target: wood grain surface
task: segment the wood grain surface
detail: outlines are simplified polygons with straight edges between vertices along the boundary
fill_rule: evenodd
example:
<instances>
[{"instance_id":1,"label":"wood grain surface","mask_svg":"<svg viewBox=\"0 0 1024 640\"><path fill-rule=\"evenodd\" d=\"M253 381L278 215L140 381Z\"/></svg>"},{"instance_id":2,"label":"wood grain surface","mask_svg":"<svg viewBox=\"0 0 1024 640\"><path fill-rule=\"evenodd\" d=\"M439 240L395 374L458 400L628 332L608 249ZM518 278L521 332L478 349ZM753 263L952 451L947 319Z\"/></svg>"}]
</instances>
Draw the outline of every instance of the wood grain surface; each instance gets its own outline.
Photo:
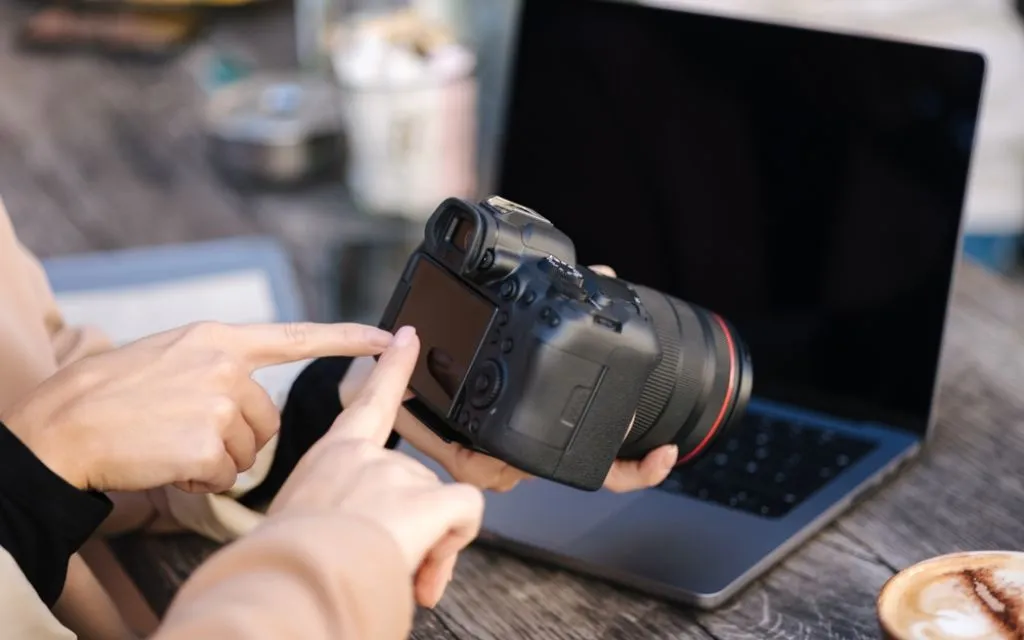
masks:
<instances>
[{"instance_id":1,"label":"wood grain surface","mask_svg":"<svg viewBox=\"0 0 1024 640\"><path fill-rule=\"evenodd\" d=\"M883 582L901 567L934 555L964 549L1024 549L1024 474L1019 461L1024 455L1024 289L969 264L959 270L943 362L939 419L935 435L923 457L717 612L697 612L478 546L464 553L447 596L435 610L418 612L415 639L486 638L607 639L648 637L691 639L875 638L874 599ZM322 294L327 244L345 235L350 214L336 186L299 194L252 195L235 192L218 182L205 162L198 125L203 93L196 82L207 55L217 49L243 48L265 64L287 65L291 51L290 16L286 8L225 17L205 42L169 64L159 66L114 62L91 57L36 57L17 52L12 40L28 6L0 0L0 189L23 241L41 256L249 234L275 233L292 250L307 298ZM117 540L116 551L159 611L166 607L178 586L217 546L196 536L132 537ZM882 366L901 367L898 354Z\"/></svg>"}]
</instances>

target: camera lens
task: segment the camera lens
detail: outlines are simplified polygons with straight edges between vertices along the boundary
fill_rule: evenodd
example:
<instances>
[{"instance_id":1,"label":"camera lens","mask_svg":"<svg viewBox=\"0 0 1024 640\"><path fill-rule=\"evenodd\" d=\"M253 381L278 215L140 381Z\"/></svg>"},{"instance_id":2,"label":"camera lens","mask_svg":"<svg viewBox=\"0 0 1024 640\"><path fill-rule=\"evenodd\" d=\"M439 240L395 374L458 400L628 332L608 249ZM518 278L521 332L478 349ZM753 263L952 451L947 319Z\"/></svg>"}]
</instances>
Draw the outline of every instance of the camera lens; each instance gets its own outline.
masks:
<instances>
[{"instance_id":1,"label":"camera lens","mask_svg":"<svg viewBox=\"0 0 1024 640\"><path fill-rule=\"evenodd\" d=\"M634 423L620 452L620 457L636 459L663 444L678 444L680 465L694 459L709 448L710 443L740 420L749 400L752 382L752 368L748 350L731 325L718 315L646 287L635 286L638 295L649 313L662 350L662 360L649 378L642 393Z\"/></svg>"}]
</instances>

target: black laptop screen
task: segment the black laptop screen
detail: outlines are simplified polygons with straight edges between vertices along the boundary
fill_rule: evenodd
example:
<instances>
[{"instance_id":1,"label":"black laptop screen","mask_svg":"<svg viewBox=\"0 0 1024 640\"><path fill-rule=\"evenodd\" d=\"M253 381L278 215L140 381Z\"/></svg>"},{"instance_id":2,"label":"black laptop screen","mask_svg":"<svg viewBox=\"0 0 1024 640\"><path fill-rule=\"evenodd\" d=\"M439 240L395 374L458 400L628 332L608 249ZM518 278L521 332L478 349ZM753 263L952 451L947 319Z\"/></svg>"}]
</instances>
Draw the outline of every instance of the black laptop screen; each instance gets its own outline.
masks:
<instances>
[{"instance_id":1,"label":"black laptop screen","mask_svg":"<svg viewBox=\"0 0 1024 640\"><path fill-rule=\"evenodd\" d=\"M623 277L717 311L734 322L754 357L754 395L858 420L877 420L923 432L930 410L984 72L984 59L974 54L595 0L524 0L512 73L497 191L541 212L575 240L579 262L611 264Z\"/></svg>"}]
</instances>

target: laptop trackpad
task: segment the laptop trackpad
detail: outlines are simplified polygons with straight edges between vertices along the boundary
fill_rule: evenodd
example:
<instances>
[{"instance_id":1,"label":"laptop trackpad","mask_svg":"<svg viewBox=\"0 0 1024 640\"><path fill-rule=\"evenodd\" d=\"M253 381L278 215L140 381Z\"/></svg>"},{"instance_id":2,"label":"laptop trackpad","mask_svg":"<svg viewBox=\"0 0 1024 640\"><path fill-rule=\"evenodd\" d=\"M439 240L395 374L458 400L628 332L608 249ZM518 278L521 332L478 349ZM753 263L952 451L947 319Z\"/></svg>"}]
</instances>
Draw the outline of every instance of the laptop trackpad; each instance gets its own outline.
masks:
<instances>
[{"instance_id":1,"label":"laptop trackpad","mask_svg":"<svg viewBox=\"0 0 1024 640\"><path fill-rule=\"evenodd\" d=\"M621 511L626 509L641 497L638 493L626 494L615 494L605 491L587 492L539 479L533 479L522 483L512 491L504 494L487 494L484 529L514 541L549 548L567 543L578 538Z\"/></svg>"},{"instance_id":2,"label":"laptop trackpad","mask_svg":"<svg viewBox=\"0 0 1024 640\"><path fill-rule=\"evenodd\" d=\"M629 506L641 497L639 492L630 494L614 494L606 491L586 492L541 479L532 479L520 483L514 490L502 494L490 492L486 493L484 529L517 542L548 547L569 542L592 530L596 525ZM450 477L439 464L404 442L398 448L427 466L446 482L452 481Z\"/></svg>"}]
</instances>

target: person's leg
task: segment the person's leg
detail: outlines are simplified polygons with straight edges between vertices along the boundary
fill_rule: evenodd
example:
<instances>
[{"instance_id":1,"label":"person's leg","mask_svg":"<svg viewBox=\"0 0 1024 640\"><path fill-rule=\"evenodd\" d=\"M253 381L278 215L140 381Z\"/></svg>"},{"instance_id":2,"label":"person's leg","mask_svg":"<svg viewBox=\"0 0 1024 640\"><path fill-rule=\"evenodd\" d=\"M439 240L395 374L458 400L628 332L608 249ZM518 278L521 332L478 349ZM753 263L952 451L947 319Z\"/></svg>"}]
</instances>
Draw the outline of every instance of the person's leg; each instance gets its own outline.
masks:
<instances>
[{"instance_id":1,"label":"person's leg","mask_svg":"<svg viewBox=\"0 0 1024 640\"><path fill-rule=\"evenodd\" d=\"M125 640L138 637L150 632L153 628L140 628L130 629L125 616L127 612L123 604L119 607L108 592L109 588L115 586L108 580L113 577L113 568L123 572L112 556L104 560L97 556L97 571L80 555L76 554L70 558L64 590L53 609L54 616L64 625L75 632L80 640ZM96 572L103 573L108 579L106 586L97 577ZM122 592L125 585L135 588L129 579L126 584L117 584ZM140 621L146 620L134 610L133 617Z\"/></svg>"}]
</instances>

